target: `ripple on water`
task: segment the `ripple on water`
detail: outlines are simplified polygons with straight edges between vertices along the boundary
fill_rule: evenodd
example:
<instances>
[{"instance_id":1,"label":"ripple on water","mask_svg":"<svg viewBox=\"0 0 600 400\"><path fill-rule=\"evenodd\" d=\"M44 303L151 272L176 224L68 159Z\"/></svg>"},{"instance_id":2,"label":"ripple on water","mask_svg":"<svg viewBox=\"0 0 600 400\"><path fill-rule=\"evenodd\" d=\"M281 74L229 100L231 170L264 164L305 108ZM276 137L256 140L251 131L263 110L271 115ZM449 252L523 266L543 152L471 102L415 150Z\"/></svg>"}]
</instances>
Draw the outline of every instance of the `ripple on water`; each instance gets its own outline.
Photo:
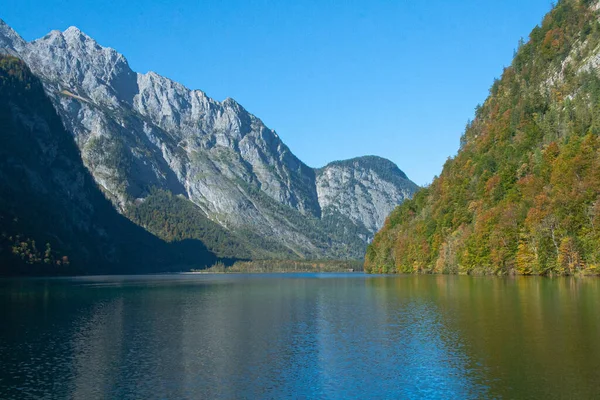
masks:
<instances>
[{"instance_id":1,"label":"ripple on water","mask_svg":"<svg viewBox=\"0 0 600 400\"><path fill-rule=\"evenodd\" d=\"M3 323L0 327L0 398L286 398L436 398L457 399L533 397L541 393L547 398L560 397L576 386L581 399L596 392L587 383L598 377L600 348L592 340L600 325L597 315L589 305L600 292L598 285L576 286L577 296L571 296L573 285L527 282L527 291L520 280L475 280L469 277L375 277L298 274L259 276L203 276L101 277L66 280L34 280L28 284L3 282L0 292ZM588 367L585 377L571 374L548 361L544 346L567 334L565 327L549 323L559 317L571 322L568 337L579 339L560 360L569 368L580 363ZM538 345L520 347L521 338L533 337ZM537 380L540 365L546 365L545 378ZM521 366L522 377L513 371L515 365ZM558 309L561 314L552 316L550 309ZM561 307L554 308L559 294ZM589 314L572 315L579 310Z\"/></svg>"}]
</instances>

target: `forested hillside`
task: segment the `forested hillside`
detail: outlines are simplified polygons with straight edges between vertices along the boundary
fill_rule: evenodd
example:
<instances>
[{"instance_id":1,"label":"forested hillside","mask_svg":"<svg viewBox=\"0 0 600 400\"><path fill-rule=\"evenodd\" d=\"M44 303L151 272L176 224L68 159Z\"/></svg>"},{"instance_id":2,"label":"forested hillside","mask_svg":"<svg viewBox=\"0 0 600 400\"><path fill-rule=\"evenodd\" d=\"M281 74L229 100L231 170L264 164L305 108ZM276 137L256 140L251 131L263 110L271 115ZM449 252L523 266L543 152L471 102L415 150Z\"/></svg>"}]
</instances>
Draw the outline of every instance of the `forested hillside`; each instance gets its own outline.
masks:
<instances>
[{"instance_id":1,"label":"forested hillside","mask_svg":"<svg viewBox=\"0 0 600 400\"><path fill-rule=\"evenodd\" d=\"M521 42L512 63L494 83L484 104L477 107L474 120L468 123L457 155L447 161L441 174L427 187L393 211L367 251L365 269L371 272L500 273L537 274L600 273L600 45L600 28L597 0L563 0L533 29L527 42Z\"/></svg>"}]
</instances>

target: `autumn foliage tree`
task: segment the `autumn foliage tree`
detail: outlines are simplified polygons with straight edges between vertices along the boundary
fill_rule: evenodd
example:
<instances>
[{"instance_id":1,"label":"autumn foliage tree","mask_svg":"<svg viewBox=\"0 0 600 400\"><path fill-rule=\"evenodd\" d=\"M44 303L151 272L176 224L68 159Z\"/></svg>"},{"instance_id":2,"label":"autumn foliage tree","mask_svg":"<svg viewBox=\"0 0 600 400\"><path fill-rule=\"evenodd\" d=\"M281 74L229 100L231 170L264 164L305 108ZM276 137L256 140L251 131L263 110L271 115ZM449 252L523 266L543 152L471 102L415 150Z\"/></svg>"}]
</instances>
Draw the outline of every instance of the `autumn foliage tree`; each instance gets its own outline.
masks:
<instances>
[{"instance_id":1,"label":"autumn foliage tree","mask_svg":"<svg viewBox=\"0 0 600 400\"><path fill-rule=\"evenodd\" d=\"M600 260L600 85L600 75L590 62L600 45L600 14L589 0L564 0L557 3L541 24L532 31L528 42L522 41L511 66L505 69L501 78L495 81L485 102L477 108L474 120L468 123L457 156L447 161L440 176L427 188L393 211L367 251L365 269L372 272L398 272L559 274L596 273Z\"/></svg>"}]
</instances>

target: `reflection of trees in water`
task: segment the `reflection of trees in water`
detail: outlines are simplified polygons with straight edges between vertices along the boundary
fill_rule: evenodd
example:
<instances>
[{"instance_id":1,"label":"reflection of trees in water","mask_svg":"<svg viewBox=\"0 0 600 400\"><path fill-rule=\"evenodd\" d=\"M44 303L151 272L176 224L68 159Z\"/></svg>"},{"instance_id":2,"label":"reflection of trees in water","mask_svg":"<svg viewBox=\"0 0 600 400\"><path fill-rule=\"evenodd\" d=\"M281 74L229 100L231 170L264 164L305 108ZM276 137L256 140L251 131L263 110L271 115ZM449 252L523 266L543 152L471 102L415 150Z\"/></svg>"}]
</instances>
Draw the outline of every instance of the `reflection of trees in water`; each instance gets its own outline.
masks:
<instances>
[{"instance_id":1,"label":"reflection of trees in water","mask_svg":"<svg viewBox=\"0 0 600 400\"><path fill-rule=\"evenodd\" d=\"M563 397L592 398L600 372L599 315L597 308L600 279L503 278L447 276L370 277L330 278L235 276L223 275L216 277L175 278L168 284L133 281L110 285L76 285L46 281L0 288L5 320L12 323L0 325L0 394L2 398L51 395L62 398L148 398L283 397L292 393L299 397L381 396L466 398L473 397Z\"/></svg>"},{"instance_id":2,"label":"reflection of trees in water","mask_svg":"<svg viewBox=\"0 0 600 400\"><path fill-rule=\"evenodd\" d=\"M47 397L51 394L56 398L72 398L78 395L77 379L80 372L79 358L82 354L81 343L100 326L91 327L90 322L94 320L100 323L100 319L94 317L100 307L112 304L112 299L98 292L87 292L83 287L75 287L63 281L26 280L24 281L12 281L10 285L1 288L2 296L0 302L7 311L0 326L0 358L2 362L0 392L0 398ZM97 353L94 361L99 362L111 354ZM94 378L102 380L102 375Z\"/></svg>"},{"instance_id":3,"label":"reflection of trees in water","mask_svg":"<svg viewBox=\"0 0 600 400\"><path fill-rule=\"evenodd\" d=\"M387 368L389 390L396 390L409 398L488 398L486 381L481 377L484 373L466 351L460 332L447 320L448 316L440 299L451 294L454 289L456 276L417 276L377 277L367 278L366 283L373 308L372 312L378 315L379 320L376 326L384 330L379 333L373 329L372 337L368 339L367 351L375 351L379 353L378 357Z\"/></svg>"},{"instance_id":4,"label":"reflection of trees in water","mask_svg":"<svg viewBox=\"0 0 600 400\"><path fill-rule=\"evenodd\" d=\"M388 296L392 293L402 301L429 301L433 302L449 331L457 332L460 347L490 388L489 395L510 398L542 397L547 398L593 398L598 389L591 382L599 382L600 376L600 345L597 340L600 329L600 315L597 311L597 301L600 290L600 280L568 278L553 279L529 277L503 278L487 277L433 276L422 276L368 281L375 288L395 288L394 292L387 290L378 290Z\"/></svg>"}]
</instances>

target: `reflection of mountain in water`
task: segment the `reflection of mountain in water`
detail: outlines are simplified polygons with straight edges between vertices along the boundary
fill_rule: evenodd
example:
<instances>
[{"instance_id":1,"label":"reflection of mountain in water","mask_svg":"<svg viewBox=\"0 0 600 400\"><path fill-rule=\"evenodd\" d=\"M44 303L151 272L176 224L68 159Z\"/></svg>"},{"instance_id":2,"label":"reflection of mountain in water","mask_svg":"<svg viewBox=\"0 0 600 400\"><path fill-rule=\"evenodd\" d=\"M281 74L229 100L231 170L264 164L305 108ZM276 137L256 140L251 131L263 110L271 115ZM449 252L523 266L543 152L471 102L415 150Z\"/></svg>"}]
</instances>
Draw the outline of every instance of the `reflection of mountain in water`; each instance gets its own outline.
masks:
<instances>
[{"instance_id":1,"label":"reflection of mountain in water","mask_svg":"<svg viewBox=\"0 0 600 400\"><path fill-rule=\"evenodd\" d=\"M450 276L368 277L358 275L317 278L309 275L261 276L237 276L169 276L108 278L0 283L0 306L7 311L0 333L0 357L4 363L0 376L0 398L53 396L61 398L278 398L289 396L300 398L392 397L397 398L593 398L599 375L600 345L594 340L600 330L600 317L592 306L600 293L600 281L478 278Z\"/></svg>"}]
</instances>

